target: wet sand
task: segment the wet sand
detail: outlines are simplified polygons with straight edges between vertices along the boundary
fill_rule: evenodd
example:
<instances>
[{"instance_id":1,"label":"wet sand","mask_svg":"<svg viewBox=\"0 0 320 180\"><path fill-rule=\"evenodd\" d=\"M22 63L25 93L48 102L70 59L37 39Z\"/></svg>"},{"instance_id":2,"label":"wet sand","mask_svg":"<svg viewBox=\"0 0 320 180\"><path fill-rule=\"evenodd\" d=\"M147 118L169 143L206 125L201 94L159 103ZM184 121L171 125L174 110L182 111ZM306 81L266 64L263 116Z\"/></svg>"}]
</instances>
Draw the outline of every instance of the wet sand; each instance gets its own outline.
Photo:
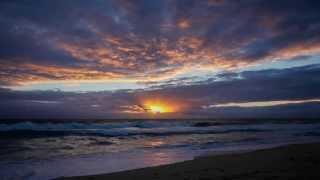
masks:
<instances>
[{"instance_id":1,"label":"wet sand","mask_svg":"<svg viewBox=\"0 0 320 180\"><path fill-rule=\"evenodd\" d=\"M320 143L311 144L289 145L287 146L238 154L234 154L202 157L192 160L173 164L121 172L116 173L76 177L61 178L59 179L72 180L212 180L225 180L256 179L272 180L281 179L294 179L298 180L307 179L320 179Z\"/></svg>"}]
</instances>

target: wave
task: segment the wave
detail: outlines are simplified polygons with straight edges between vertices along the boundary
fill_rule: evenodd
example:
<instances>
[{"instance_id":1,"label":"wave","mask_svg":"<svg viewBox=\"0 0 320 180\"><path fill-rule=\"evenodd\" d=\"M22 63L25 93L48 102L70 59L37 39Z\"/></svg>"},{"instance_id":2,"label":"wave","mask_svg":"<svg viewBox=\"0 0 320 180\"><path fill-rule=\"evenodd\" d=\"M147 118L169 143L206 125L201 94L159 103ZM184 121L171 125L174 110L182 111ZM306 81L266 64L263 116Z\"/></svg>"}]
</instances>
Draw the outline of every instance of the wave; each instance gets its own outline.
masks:
<instances>
[{"instance_id":1,"label":"wave","mask_svg":"<svg viewBox=\"0 0 320 180\"><path fill-rule=\"evenodd\" d=\"M188 125L188 123L180 122L154 122L150 121L134 122L129 122L107 123L82 123L78 122L62 123L39 123L33 122L27 121L29 122L24 122L8 124L6 123L0 124L0 131L22 130L40 130L38 131L45 130L64 130L85 129L105 129L126 128L132 127L141 128L145 128L166 127L171 127Z\"/></svg>"},{"instance_id":2,"label":"wave","mask_svg":"<svg viewBox=\"0 0 320 180\"><path fill-rule=\"evenodd\" d=\"M15 130L11 131L3 132L0 131L0 137L13 137L20 138L18 137L29 138L41 137L60 136L69 136L73 135L84 136L93 136L114 137L135 136L139 135L150 136L167 136L172 135L195 134L219 134L223 133L242 132L250 133L251 132L260 132L269 131L271 130L248 129L241 129L219 130L198 130L192 129L178 130L172 129L174 130L166 130L154 129L151 131L147 131L139 130L141 131L133 130L111 131L106 130L102 131L95 130L75 131L55 131L21 130Z\"/></svg>"},{"instance_id":3,"label":"wave","mask_svg":"<svg viewBox=\"0 0 320 180\"><path fill-rule=\"evenodd\" d=\"M154 136L163 136L185 134L210 134L227 133L238 132L253 133L283 129L288 130L301 129L302 127L307 128L314 127L311 123L310 125L282 124L237 124L239 125L231 124L218 124L203 122L187 122L185 121L181 122L177 121L171 122L149 121L143 121L139 122L129 122L107 123L45 123L23 122L12 124L0 124L0 137L31 137L54 136L82 135L85 136L106 136L110 137L121 136L133 136L137 135Z\"/></svg>"}]
</instances>

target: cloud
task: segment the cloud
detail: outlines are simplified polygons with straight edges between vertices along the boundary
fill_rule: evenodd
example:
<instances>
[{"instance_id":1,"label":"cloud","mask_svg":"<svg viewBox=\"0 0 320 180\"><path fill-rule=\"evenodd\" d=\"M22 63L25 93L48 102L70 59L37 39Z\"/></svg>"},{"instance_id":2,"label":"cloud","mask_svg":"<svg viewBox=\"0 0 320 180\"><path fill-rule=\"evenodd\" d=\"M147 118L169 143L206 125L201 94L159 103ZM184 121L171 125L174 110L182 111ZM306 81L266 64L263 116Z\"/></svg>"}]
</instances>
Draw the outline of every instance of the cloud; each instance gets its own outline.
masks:
<instances>
[{"instance_id":1,"label":"cloud","mask_svg":"<svg viewBox=\"0 0 320 180\"><path fill-rule=\"evenodd\" d=\"M189 0L181 2L177 0L151 1L146 0L136 1L121 0L117 1L61 1L53 1L44 0L40 2L18 1L1 1L0 8L0 86L8 86L57 80L64 81L130 79L140 81L163 81L172 79L183 73L190 73L194 70L234 69L243 67L263 61L280 60L285 60L297 57L317 55L320 51L320 16L318 12L320 5L317 1L308 0L304 1L296 0L266 1L261 0L249 1L224 0L218 1L203 1Z\"/></svg>"},{"instance_id":2,"label":"cloud","mask_svg":"<svg viewBox=\"0 0 320 180\"><path fill-rule=\"evenodd\" d=\"M320 99L307 99L305 100L288 100L280 101L282 100L274 101L256 101L252 102L234 103L230 103L211 105L207 106L203 106L204 109L216 108L223 107L240 107L244 108L257 107L268 107L284 105L297 104L311 103L316 102L320 102Z\"/></svg>"},{"instance_id":3,"label":"cloud","mask_svg":"<svg viewBox=\"0 0 320 180\"><path fill-rule=\"evenodd\" d=\"M79 92L47 91L16 91L8 89L0 89L0 118L62 118L143 118L148 117L148 112L144 109L146 104L162 104L174 110L169 117L250 117L283 117L310 116L314 117L318 114L320 93L320 66L313 65L286 69L274 69L255 71L248 71L231 74L221 74L220 77L226 77L217 81L215 80L200 81L195 84L180 84L180 86L161 86L157 88L125 91ZM231 78L240 76L242 78Z\"/></svg>"}]
</instances>

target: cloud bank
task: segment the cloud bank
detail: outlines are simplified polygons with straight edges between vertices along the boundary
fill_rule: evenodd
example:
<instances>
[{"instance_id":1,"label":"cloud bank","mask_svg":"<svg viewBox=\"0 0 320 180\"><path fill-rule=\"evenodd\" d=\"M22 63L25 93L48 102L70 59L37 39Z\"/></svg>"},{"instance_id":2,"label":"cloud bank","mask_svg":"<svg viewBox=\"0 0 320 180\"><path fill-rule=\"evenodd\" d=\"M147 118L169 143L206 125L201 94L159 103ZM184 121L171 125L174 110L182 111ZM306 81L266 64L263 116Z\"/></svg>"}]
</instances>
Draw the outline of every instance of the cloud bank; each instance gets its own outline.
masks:
<instances>
[{"instance_id":1,"label":"cloud bank","mask_svg":"<svg viewBox=\"0 0 320 180\"><path fill-rule=\"evenodd\" d=\"M150 115L143 109L143 105L146 101L150 100L166 102L179 108L179 111L172 113L167 117L178 117L182 118L203 117L222 118L239 117L288 117L292 118L303 117L319 117L320 100L320 66L305 66L287 69L256 71L247 71L235 74L221 74L220 76L230 77L226 80L220 81L210 80L192 85L162 87L154 89L143 89L132 91L116 91L112 92L108 91L79 93L75 92L51 91L15 91L8 89L1 89L0 94L0 117L5 118L101 118L150 118ZM234 106L224 106L220 104L228 104L233 103ZM262 108L261 104L267 105ZM240 76L242 78L231 78ZM246 104L251 106L241 106Z\"/></svg>"}]
</instances>

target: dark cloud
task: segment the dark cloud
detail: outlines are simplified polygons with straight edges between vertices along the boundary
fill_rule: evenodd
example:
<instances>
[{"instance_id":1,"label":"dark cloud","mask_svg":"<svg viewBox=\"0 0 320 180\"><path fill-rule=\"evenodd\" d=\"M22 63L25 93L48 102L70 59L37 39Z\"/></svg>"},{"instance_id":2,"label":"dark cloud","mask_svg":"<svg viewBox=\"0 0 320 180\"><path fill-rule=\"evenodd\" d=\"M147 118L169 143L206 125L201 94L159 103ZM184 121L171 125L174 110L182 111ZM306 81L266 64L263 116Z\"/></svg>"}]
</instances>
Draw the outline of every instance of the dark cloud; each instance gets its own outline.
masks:
<instances>
[{"instance_id":1,"label":"dark cloud","mask_svg":"<svg viewBox=\"0 0 320 180\"><path fill-rule=\"evenodd\" d=\"M151 92L153 93L157 93L169 96L171 93L183 97L187 97L191 99L196 99L200 98L202 104L206 103L215 104L231 102L262 101L282 100L303 99L318 98L320 97L318 85L320 81L319 77L320 73L320 68L317 64L308 66L277 70L273 69L257 71L245 71L237 74L233 73L232 74L228 73L219 75L221 77L229 77L218 81L210 79L206 81L198 82L198 85L183 86L183 87L160 86L162 89ZM238 78L229 78L233 76Z\"/></svg>"},{"instance_id":2,"label":"dark cloud","mask_svg":"<svg viewBox=\"0 0 320 180\"><path fill-rule=\"evenodd\" d=\"M15 91L8 89L0 89L0 117L5 118L33 117L78 118L97 118L144 117L145 114L136 114L124 113L142 106L145 100L156 99L177 104L182 107L180 112L183 117L207 117L211 116L216 117L295 117L306 116L314 117L318 115L319 103L315 102L275 106L271 107L251 107L247 108L235 107L221 107L206 109L202 108L205 106L236 102L272 101L295 100L320 99L320 66L315 65L279 70L248 71L236 74L242 78L229 78L217 81L206 81L200 82L196 85L168 86L150 90L123 91L107 92L92 92L82 93L55 91ZM225 76L230 77L230 73Z\"/></svg>"}]
</instances>

